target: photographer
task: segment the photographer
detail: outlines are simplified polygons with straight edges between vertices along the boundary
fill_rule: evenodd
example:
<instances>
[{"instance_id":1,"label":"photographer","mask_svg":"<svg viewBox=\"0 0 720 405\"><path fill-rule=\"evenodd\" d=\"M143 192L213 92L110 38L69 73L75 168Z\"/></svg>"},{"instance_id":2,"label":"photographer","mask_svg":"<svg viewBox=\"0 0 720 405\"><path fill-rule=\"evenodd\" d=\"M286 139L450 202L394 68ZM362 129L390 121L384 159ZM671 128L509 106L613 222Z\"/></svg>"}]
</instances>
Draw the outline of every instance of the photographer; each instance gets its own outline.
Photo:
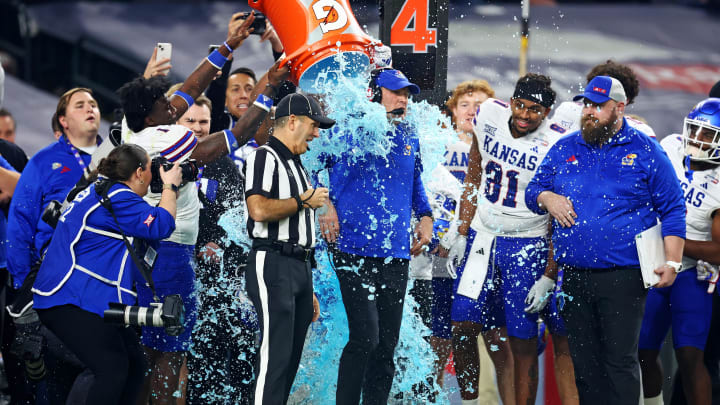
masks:
<instances>
[{"instance_id":1,"label":"photographer","mask_svg":"<svg viewBox=\"0 0 720 405\"><path fill-rule=\"evenodd\" d=\"M104 322L102 315L112 301L133 305L136 301L135 284L145 283L129 254L122 235L149 241L158 241L169 236L175 228L176 188L181 180L180 168L176 165L170 170L159 169L164 186L161 199L157 208L150 205L141 198L147 193L151 178L150 158L140 146L125 144L116 148L99 163L98 171L104 178L80 192L62 216L47 251L47 259L41 265L34 286L34 307L43 323L92 371L95 377L87 398L88 404L134 403L144 378L145 358L137 335L132 328ZM103 197L98 189L107 181L111 182L105 194L110 202L114 215L100 203Z\"/></svg>"},{"instance_id":2,"label":"photographer","mask_svg":"<svg viewBox=\"0 0 720 405\"><path fill-rule=\"evenodd\" d=\"M289 74L288 66L280 68L278 62L269 70L263 91L248 110L235 124L232 129L210 134L198 139L192 131L180 125L173 125L194 103L224 64L232 51L238 48L251 31L254 18L252 13L227 39L220 48L212 52L186 79L180 89L170 97L164 95L170 85L162 77L138 78L126 84L118 91L125 116L122 122L123 141L140 145L154 157L159 155L172 162L191 164L187 159L194 159L199 167L232 153L255 133L272 106L271 97L278 86ZM198 176L197 172L189 178L184 178L184 185L179 190L177 229L168 239L161 242L158 261L153 273L160 298L173 294L182 294L186 314L183 333L177 336L168 336L159 328L143 327L142 338L150 364L150 372L143 388L142 398L152 398L159 403L175 403L175 391L184 389L180 384L180 370L191 341L191 333L196 320L195 276L192 262L197 235L200 204L194 183ZM151 295L147 288L139 287L138 300L142 306L150 301ZM145 201L157 202L158 194L150 192Z\"/></svg>"}]
</instances>

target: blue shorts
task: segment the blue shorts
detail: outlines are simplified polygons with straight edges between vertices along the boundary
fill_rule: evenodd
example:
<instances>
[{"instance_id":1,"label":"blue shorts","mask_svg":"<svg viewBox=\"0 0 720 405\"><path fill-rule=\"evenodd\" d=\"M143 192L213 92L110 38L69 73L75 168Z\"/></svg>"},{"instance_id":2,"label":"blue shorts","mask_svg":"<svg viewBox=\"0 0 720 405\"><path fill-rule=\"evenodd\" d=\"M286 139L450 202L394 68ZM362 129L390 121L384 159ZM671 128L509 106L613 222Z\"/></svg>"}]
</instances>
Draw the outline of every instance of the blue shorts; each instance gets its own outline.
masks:
<instances>
[{"instance_id":1,"label":"blue shorts","mask_svg":"<svg viewBox=\"0 0 720 405\"><path fill-rule=\"evenodd\" d=\"M432 282L433 296L432 309L432 336L447 339L452 339L451 320L451 310L453 290L454 280L450 278L433 277Z\"/></svg>"},{"instance_id":2,"label":"blue shorts","mask_svg":"<svg viewBox=\"0 0 720 405\"><path fill-rule=\"evenodd\" d=\"M706 292L708 283L704 281L698 281L695 268L684 271L678 274L674 283L670 287L650 289L647 296L639 341L639 348L649 350L660 350L668 331L672 325L673 343L675 349L682 347L694 347L704 350L711 322L712 310L712 295Z\"/></svg>"},{"instance_id":3,"label":"blue shorts","mask_svg":"<svg viewBox=\"0 0 720 405\"><path fill-rule=\"evenodd\" d=\"M191 335L197 316L197 301L195 291L195 273L193 267L194 246L179 244L167 241L162 241L158 250L158 254L152 275L156 291L162 303L165 296L173 294L181 294L185 310L184 332L177 336L170 336L166 334L164 328L158 327L143 327L141 340L143 345L164 352L173 352L190 350ZM138 305L147 306L153 301L150 289L143 284L138 286Z\"/></svg>"},{"instance_id":4,"label":"blue shorts","mask_svg":"<svg viewBox=\"0 0 720 405\"><path fill-rule=\"evenodd\" d=\"M457 322L470 321L483 325L483 330L506 326L510 336L525 339L537 338L538 330L538 315L524 312L526 296L533 284L544 272L546 266L548 250L546 237L528 238L496 237L484 286L477 300L455 293L452 306L452 320ZM468 236L465 261L474 240L475 232L471 231ZM458 270L458 277L455 281L454 289L456 293L465 265L464 261Z\"/></svg>"},{"instance_id":5,"label":"blue shorts","mask_svg":"<svg viewBox=\"0 0 720 405\"><path fill-rule=\"evenodd\" d=\"M563 320L560 314L561 308L558 302L563 302L566 297L560 295L562 284L563 271L561 267L558 271L557 285L552 295L549 299L547 304L541 312L542 317L550 333L553 335L567 336L567 331Z\"/></svg>"}]
</instances>

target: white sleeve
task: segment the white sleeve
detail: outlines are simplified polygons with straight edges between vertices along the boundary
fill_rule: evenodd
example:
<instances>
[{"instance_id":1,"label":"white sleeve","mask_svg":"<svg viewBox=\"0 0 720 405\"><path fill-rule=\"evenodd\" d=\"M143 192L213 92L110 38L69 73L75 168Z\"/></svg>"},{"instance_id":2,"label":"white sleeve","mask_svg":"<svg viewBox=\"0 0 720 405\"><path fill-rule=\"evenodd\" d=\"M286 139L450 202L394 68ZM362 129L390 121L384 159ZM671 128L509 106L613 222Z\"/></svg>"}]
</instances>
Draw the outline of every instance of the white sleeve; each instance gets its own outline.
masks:
<instances>
[{"instance_id":1,"label":"white sleeve","mask_svg":"<svg viewBox=\"0 0 720 405\"><path fill-rule=\"evenodd\" d=\"M180 125L162 125L145 129L137 133L132 133L126 138L126 142L137 144L146 150L150 156L160 155L166 158L171 162L181 162L187 160L199 142L192 131L185 127Z\"/></svg>"},{"instance_id":2,"label":"white sleeve","mask_svg":"<svg viewBox=\"0 0 720 405\"><path fill-rule=\"evenodd\" d=\"M158 152L171 162L180 162L188 159L197 145L198 141L193 132L185 127L178 125L173 125L162 137L163 140L167 141L168 146ZM164 132L167 128L158 127L157 131Z\"/></svg>"}]
</instances>

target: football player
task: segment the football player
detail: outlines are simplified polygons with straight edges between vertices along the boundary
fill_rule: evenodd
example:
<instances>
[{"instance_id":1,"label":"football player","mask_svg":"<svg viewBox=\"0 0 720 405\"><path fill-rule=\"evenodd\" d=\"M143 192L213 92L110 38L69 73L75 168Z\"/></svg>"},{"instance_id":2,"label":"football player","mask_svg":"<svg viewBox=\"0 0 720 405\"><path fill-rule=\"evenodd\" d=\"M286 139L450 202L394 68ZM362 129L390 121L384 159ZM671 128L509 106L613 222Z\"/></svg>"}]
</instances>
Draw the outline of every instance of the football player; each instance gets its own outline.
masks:
<instances>
[{"instance_id":1,"label":"football player","mask_svg":"<svg viewBox=\"0 0 720 405\"><path fill-rule=\"evenodd\" d=\"M460 206L460 215L456 232L450 231L445 246L451 246L449 253L450 266L464 256L463 264L458 268L452 309L454 357L463 403L477 403L477 393L478 357L476 340L481 331L487 342L489 336L500 334L502 342L508 336L512 353L505 353L507 361L502 367L495 362L502 403L524 403L536 401L538 363L537 354L538 314L524 311L526 297L531 287L544 274L548 256L548 216L534 214L525 207L524 190L557 136L557 132L539 130L554 103L556 95L547 76L529 73L518 80L510 104L496 99L488 99L480 107L474 121L474 133L465 188ZM498 347L492 343L489 350L498 351ZM547 293L555 286L550 282Z\"/></svg>"},{"instance_id":2,"label":"football player","mask_svg":"<svg viewBox=\"0 0 720 405\"><path fill-rule=\"evenodd\" d=\"M709 331L712 312L712 291L718 275L704 270L709 267L698 262L703 261L715 265L720 264L720 215L716 215L720 206L720 120L720 98L708 98L695 106L685 119L683 135L670 135L660 142L672 163L684 194L687 212L686 239L682 262L682 270L670 287L649 289L639 342L639 348L645 404L663 404L662 389L663 376L658 357L663 342L668 331L672 325L674 348L682 377L685 396L690 404L709 404L711 400L711 384L708 372L703 362L704 349Z\"/></svg>"}]
</instances>

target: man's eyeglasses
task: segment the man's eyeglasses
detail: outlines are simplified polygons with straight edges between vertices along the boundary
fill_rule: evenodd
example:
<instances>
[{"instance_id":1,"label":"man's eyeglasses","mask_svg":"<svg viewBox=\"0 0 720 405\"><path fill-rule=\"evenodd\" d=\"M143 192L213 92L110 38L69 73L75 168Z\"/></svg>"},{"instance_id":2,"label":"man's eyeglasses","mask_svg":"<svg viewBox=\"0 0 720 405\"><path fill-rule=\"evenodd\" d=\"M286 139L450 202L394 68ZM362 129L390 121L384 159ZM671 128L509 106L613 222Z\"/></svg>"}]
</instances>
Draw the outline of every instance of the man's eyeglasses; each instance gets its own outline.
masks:
<instances>
[{"instance_id":1,"label":"man's eyeglasses","mask_svg":"<svg viewBox=\"0 0 720 405\"><path fill-rule=\"evenodd\" d=\"M518 99L514 99L511 101L511 105L514 110L527 111L530 115L540 116L545 113L545 108L539 105L534 105L530 107L527 107L524 102Z\"/></svg>"}]
</instances>

